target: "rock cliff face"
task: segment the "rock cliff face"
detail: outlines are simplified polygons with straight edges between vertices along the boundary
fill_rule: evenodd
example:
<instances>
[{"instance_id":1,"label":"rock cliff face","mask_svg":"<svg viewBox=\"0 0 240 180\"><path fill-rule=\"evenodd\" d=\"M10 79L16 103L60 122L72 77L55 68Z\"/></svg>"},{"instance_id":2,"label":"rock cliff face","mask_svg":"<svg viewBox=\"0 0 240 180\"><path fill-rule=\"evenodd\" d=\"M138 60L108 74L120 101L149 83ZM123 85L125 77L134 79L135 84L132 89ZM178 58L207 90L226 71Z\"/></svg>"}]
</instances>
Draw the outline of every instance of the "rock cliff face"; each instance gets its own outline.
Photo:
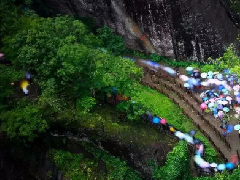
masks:
<instances>
[{"instance_id":1,"label":"rock cliff face","mask_svg":"<svg viewBox=\"0 0 240 180\"><path fill-rule=\"evenodd\" d=\"M148 52L157 53L161 55L175 58L181 60L204 61L209 57L217 57L222 55L224 48L235 41L239 32L236 22L232 20L231 16L228 12L221 0L146 0L35 0L34 7L38 13L44 16L50 16L58 14L73 14L81 16L91 16L95 18L100 25L108 25L118 33L124 37L127 46L134 49Z\"/></svg>"}]
</instances>

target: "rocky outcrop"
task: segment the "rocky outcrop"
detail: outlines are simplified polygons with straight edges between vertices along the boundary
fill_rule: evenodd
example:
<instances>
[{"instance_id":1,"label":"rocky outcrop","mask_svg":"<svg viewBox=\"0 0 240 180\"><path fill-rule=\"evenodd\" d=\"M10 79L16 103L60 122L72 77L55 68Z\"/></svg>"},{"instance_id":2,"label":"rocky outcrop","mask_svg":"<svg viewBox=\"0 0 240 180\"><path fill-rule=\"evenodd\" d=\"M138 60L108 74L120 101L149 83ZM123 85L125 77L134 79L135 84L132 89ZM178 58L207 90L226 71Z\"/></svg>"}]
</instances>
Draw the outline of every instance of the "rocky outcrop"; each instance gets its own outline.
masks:
<instances>
[{"instance_id":1,"label":"rocky outcrop","mask_svg":"<svg viewBox=\"0 0 240 180\"><path fill-rule=\"evenodd\" d=\"M124 37L127 46L134 49L153 53L157 53L161 55L183 60L204 61L209 57L218 57L224 52L224 48L235 41L239 32L238 26L231 16L222 2L223 0L172 0L35 0L34 7L38 13L45 16L50 16L58 14L72 14L82 16L91 16L95 18L100 25L104 24L109 26Z\"/></svg>"}]
</instances>

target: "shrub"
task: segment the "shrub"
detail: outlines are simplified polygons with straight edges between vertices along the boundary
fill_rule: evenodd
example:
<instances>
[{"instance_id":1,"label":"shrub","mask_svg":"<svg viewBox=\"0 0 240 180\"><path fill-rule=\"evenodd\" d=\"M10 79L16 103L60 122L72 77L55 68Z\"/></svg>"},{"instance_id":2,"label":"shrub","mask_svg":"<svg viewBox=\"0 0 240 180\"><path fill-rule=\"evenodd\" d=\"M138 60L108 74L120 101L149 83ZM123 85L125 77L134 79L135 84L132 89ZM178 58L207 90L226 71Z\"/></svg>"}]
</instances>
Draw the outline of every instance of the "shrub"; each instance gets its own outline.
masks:
<instances>
[{"instance_id":1,"label":"shrub","mask_svg":"<svg viewBox=\"0 0 240 180\"><path fill-rule=\"evenodd\" d=\"M185 141L180 141L177 146L174 147L173 151L168 154L167 159L166 165L163 167L159 168L155 166L154 168L153 175L154 179L165 180L184 180L188 178L190 174L189 167L189 158L187 144Z\"/></svg>"}]
</instances>

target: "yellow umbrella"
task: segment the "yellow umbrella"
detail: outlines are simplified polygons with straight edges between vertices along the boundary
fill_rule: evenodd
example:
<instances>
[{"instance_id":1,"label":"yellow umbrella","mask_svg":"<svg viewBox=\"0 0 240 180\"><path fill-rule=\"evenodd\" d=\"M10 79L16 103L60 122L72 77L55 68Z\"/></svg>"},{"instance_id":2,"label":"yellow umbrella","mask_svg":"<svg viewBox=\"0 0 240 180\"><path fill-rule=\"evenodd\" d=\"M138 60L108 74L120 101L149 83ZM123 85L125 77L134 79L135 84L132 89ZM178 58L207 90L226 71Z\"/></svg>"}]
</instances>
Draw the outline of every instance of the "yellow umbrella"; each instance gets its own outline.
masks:
<instances>
[{"instance_id":1,"label":"yellow umbrella","mask_svg":"<svg viewBox=\"0 0 240 180\"><path fill-rule=\"evenodd\" d=\"M175 132L177 131L172 127L170 127L170 131Z\"/></svg>"},{"instance_id":2,"label":"yellow umbrella","mask_svg":"<svg viewBox=\"0 0 240 180\"><path fill-rule=\"evenodd\" d=\"M29 82L26 80L22 80L20 83L20 85L21 89L25 89L29 86Z\"/></svg>"}]
</instances>

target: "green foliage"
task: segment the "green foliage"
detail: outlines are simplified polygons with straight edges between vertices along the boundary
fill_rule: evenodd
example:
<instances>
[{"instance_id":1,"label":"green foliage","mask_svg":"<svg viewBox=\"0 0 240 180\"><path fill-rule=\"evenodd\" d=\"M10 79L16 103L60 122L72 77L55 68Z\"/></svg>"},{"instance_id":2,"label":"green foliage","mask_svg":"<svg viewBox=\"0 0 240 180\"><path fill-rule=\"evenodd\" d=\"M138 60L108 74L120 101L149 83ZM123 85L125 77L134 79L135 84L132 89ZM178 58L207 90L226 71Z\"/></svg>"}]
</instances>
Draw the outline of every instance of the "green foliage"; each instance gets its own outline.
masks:
<instances>
[{"instance_id":1,"label":"green foliage","mask_svg":"<svg viewBox=\"0 0 240 180\"><path fill-rule=\"evenodd\" d=\"M23 76L23 72L16 71L15 69L9 66L1 65L0 66L0 105L6 105L8 104L10 100L9 97L14 93L14 89L11 83L17 80L21 77ZM1 113L1 109L0 107L0 111Z\"/></svg>"},{"instance_id":2,"label":"green foliage","mask_svg":"<svg viewBox=\"0 0 240 180\"><path fill-rule=\"evenodd\" d=\"M1 0L0 3L0 25L1 23L0 30L0 42L4 36L7 35L11 34L14 23L15 22L18 20L19 16L20 9L18 8L13 4L14 0Z\"/></svg>"},{"instance_id":3,"label":"green foliage","mask_svg":"<svg viewBox=\"0 0 240 180\"><path fill-rule=\"evenodd\" d=\"M85 143L83 143L83 144L88 152L93 154L94 155L96 159L101 160L104 162L105 162L109 174L108 178L110 179L117 180L140 180L140 178L138 176L137 172L128 167L126 162L124 161L122 161L118 158L113 157L115 156L111 156L105 152L99 149L98 149L92 145Z\"/></svg>"},{"instance_id":4,"label":"green foliage","mask_svg":"<svg viewBox=\"0 0 240 180\"><path fill-rule=\"evenodd\" d=\"M167 161L165 166L160 168L155 166L154 168L153 175L154 173L153 177L154 179L165 180L180 180L178 179L184 180L189 178L190 171L189 170L189 158L187 144L185 141L180 141L177 146L174 147L173 151L169 153L167 157Z\"/></svg>"},{"instance_id":5,"label":"green foliage","mask_svg":"<svg viewBox=\"0 0 240 180\"><path fill-rule=\"evenodd\" d=\"M215 66L214 65L210 65L209 64L201 66L201 72L204 72L215 71Z\"/></svg>"},{"instance_id":6,"label":"green foliage","mask_svg":"<svg viewBox=\"0 0 240 180\"><path fill-rule=\"evenodd\" d=\"M1 118L2 122L1 126L1 130L7 133L10 138L24 137L31 141L36 137L37 137L37 133L41 133L45 131L48 126L47 125L46 121L43 119L41 114L36 106L30 105L26 105L20 101L18 104L17 108L14 109L10 111L6 111L1 113Z\"/></svg>"},{"instance_id":7,"label":"green foliage","mask_svg":"<svg viewBox=\"0 0 240 180\"><path fill-rule=\"evenodd\" d=\"M123 55L126 51L125 43L124 42L123 37L118 35L114 34L114 31L110 28L106 26L104 26L104 27L97 30L98 36L102 41L103 43L104 41L104 46L108 51L113 53L114 55L118 56Z\"/></svg>"},{"instance_id":8,"label":"green foliage","mask_svg":"<svg viewBox=\"0 0 240 180\"><path fill-rule=\"evenodd\" d=\"M53 150L49 153L59 169L60 169L65 173L65 177L74 180L86 179L93 180L97 178L103 180L103 179L124 180L140 180L137 173L133 170L127 166L126 162L119 159L113 156L111 156L107 153L89 144L83 143L88 153L92 154L93 156L87 158L87 154L72 154L66 151L61 151ZM101 165L101 169L99 169L100 162L104 162ZM106 173L101 170L106 168Z\"/></svg>"}]
</instances>

